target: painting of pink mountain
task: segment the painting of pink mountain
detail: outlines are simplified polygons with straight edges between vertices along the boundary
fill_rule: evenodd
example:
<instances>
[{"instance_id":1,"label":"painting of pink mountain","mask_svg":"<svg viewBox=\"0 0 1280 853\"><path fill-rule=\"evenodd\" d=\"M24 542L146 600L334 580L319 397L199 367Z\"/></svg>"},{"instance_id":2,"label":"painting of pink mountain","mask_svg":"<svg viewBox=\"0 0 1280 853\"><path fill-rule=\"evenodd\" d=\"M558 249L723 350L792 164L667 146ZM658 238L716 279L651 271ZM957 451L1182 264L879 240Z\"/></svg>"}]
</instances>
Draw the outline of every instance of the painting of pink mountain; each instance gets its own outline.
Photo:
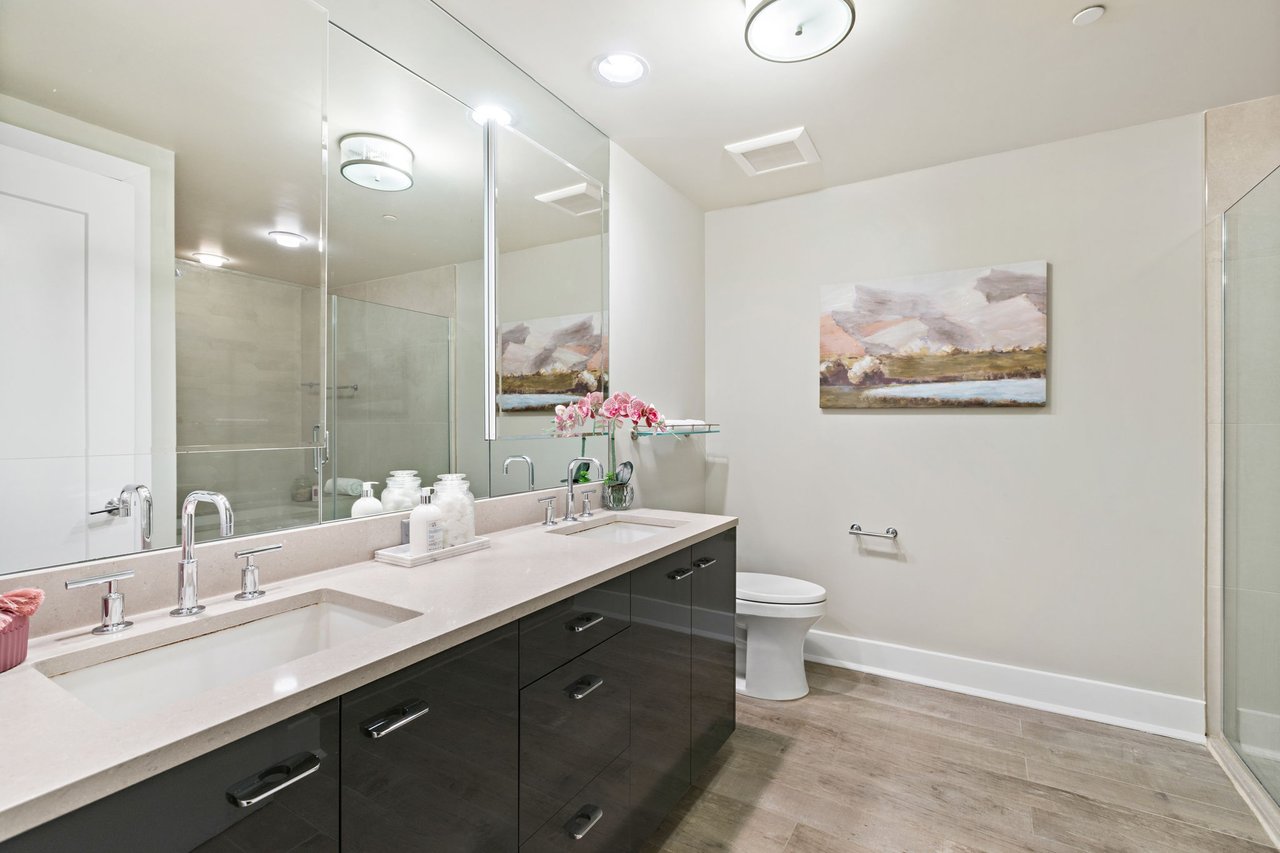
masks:
<instances>
[{"instance_id":1,"label":"painting of pink mountain","mask_svg":"<svg viewBox=\"0 0 1280 853\"><path fill-rule=\"evenodd\" d=\"M821 291L819 393L821 408L982 407L1045 406L1046 400L1048 324L1048 262L1036 261L918 276L910 278L826 286Z\"/></svg>"},{"instance_id":2,"label":"painting of pink mountain","mask_svg":"<svg viewBox=\"0 0 1280 853\"><path fill-rule=\"evenodd\" d=\"M533 319L505 323L500 326L501 352L499 407L501 411L540 411L553 409L555 405L570 402L592 391L605 391L607 337L601 333L601 313L591 313Z\"/></svg>"}]
</instances>

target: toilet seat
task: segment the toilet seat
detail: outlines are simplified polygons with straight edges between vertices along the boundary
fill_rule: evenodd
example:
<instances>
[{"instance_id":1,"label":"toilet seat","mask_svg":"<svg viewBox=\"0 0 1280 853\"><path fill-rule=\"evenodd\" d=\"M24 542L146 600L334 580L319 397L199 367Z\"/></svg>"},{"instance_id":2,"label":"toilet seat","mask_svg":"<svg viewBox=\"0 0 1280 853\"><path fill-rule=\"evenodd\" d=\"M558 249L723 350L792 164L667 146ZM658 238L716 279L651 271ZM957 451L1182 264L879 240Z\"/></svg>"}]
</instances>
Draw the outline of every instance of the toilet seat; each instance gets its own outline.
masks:
<instances>
[{"instance_id":1,"label":"toilet seat","mask_svg":"<svg viewBox=\"0 0 1280 853\"><path fill-rule=\"evenodd\" d=\"M736 598L742 601L779 605L805 605L826 602L826 590L818 584L795 578L763 573L738 572Z\"/></svg>"}]
</instances>

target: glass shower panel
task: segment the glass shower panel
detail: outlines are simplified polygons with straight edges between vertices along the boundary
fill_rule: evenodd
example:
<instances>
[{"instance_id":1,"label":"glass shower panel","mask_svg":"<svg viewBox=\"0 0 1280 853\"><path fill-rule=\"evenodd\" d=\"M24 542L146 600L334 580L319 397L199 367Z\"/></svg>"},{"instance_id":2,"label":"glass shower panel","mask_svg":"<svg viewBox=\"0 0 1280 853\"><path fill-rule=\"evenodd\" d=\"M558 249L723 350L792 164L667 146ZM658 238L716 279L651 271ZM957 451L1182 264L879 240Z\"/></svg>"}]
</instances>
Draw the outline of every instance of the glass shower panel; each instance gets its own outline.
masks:
<instances>
[{"instance_id":1,"label":"glass shower panel","mask_svg":"<svg viewBox=\"0 0 1280 853\"><path fill-rule=\"evenodd\" d=\"M380 496L390 470L416 470L424 486L432 484L438 475L452 470L451 395L453 319L387 304L332 295L330 321L331 378L328 419L331 447L324 486L325 517L330 520L350 517L352 504L360 495L359 483L376 480L375 495Z\"/></svg>"},{"instance_id":2,"label":"glass shower panel","mask_svg":"<svg viewBox=\"0 0 1280 853\"><path fill-rule=\"evenodd\" d=\"M1280 797L1280 523L1280 409L1280 209L1280 170L1271 174L1226 212L1223 225L1225 326L1224 499L1223 727L1225 736L1273 797Z\"/></svg>"}]
</instances>

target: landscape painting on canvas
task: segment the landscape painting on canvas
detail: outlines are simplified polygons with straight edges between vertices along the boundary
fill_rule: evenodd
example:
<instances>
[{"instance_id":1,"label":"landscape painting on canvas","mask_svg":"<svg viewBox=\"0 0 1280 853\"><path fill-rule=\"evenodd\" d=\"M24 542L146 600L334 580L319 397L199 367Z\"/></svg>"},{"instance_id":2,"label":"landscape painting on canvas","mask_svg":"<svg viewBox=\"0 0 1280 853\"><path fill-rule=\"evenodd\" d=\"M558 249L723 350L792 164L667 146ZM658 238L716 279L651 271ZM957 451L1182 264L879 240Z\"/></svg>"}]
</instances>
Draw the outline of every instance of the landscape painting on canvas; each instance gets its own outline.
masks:
<instances>
[{"instance_id":1,"label":"landscape painting on canvas","mask_svg":"<svg viewBox=\"0 0 1280 853\"><path fill-rule=\"evenodd\" d=\"M555 405L571 402L592 391L605 391L607 340L601 331L602 314L594 313L532 319L505 323L500 326L501 354L499 405L501 411L544 411L554 409Z\"/></svg>"},{"instance_id":2,"label":"landscape painting on canvas","mask_svg":"<svg viewBox=\"0 0 1280 853\"><path fill-rule=\"evenodd\" d=\"M1047 261L1037 261L887 280L823 287L821 297L819 385L821 408L978 407L1044 406L1046 402L1048 324Z\"/></svg>"}]
</instances>

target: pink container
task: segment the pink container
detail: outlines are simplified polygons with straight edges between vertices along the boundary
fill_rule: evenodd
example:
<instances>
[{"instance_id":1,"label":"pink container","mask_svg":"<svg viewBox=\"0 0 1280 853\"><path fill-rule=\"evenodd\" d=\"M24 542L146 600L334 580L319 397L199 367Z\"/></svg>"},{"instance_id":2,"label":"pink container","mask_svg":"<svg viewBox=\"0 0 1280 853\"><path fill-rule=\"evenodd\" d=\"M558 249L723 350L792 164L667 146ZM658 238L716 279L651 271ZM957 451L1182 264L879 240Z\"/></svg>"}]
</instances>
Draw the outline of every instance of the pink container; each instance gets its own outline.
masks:
<instances>
[{"instance_id":1,"label":"pink container","mask_svg":"<svg viewBox=\"0 0 1280 853\"><path fill-rule=\"evenodd\" d=\"M13 668L22 663L27 658L29 631L29 616L15 616L6 628L0 630L0 672Z\"/></svg>"}]
</instances>

